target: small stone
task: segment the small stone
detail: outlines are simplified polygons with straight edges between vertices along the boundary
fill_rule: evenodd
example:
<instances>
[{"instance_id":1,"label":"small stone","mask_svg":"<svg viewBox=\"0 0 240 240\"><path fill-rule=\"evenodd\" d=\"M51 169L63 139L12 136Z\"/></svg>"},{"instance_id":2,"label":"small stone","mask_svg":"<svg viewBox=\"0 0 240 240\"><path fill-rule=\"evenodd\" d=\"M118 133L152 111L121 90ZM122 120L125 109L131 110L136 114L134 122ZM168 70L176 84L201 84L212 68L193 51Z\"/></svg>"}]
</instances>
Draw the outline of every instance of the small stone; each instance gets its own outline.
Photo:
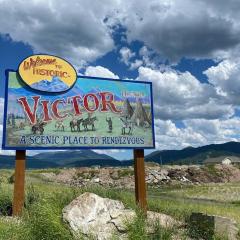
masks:
<instances>
[{"instance_id":1,"label":"small stone","mask_svg":"<svg viewBox=\"0 0 240 240\"><path fill-rule=\"evenodd\" d=\"M92 180L94 183L99 183L100 181L100 179L98 178L96 178Z\"/></svg>"}]
</instances>

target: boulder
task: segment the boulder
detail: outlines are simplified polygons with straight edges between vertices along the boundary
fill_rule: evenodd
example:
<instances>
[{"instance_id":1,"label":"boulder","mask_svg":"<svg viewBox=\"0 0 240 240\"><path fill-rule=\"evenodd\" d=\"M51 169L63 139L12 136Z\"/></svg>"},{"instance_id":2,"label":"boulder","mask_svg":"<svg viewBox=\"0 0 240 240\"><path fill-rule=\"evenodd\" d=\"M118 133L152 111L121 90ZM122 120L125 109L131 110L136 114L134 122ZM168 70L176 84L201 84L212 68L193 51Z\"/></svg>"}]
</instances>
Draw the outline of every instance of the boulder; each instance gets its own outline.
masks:
<instances>
[{"instance_id":1,"label":"boulder","mask_svg":"<svg viewBox=\"0 0 240 240\"><path fill-rule=\"evenodd\" d=\"M172 228L174 226L180 226L183 224L179 221L177 221L170 216L165 214L155 212L151 211L148 211L147 214L147 220L149 224L150 225L155 222L159 222L159 224L163 227L168 228Z\"/></svg>"},{"instance_id":2,"label":"boulder","mask_svg":"<svg viewBox=\"0 0 240 240\"><path fill-rule=\"evenodd\" d=\"M211 239L215 239L214 236L215 235L222 238L223 239L227 239L236 240L238 239L237 234L238 236L238 232L237 223L231 219L224 217L213 215L209 215L202 213L192 213L190 217L190 233L192 237L196 237L205 239L209 240Z\"/></svg>"},{"instance_id":3,"label":"boulder","mask_svg":"<svg viewBox=\"0 0 240 240\"><path fill-rule=\"evenodd\" d=\"M112 219L111 221L115 226L116 227L118 232L122 233L126 233L127 232L126 223L133 221L136 216L136 215L135 211L127 209L124 209L124 210L112 212L111 215Z\"/></svg>"},{"instance_id":4,"label":"boulder","mask_svg":"<svg viewBox=\"0 0 240 240\"><path fill-rule=\"evenodd\" d=\"M125 209L123 203L119 201L106 198L102 198L95 194L86 192L78 197L74 200L67 206L63 210L63 217L64 221L68 223L73 234L77 236L79 235L83 235L88 239L91 237L98 240L104 240L111 239L113 235L118 236L118 239L126 239L127 233L127 223L131 223L134 219L136 215L135 211L130 209ZM152 231L151 226L156 223L159 222L160 225L164 227L172 227L180 224L171 217L167 215L148 211L147 214L147 218L148 226L150 226L147 230L150 234Z\"/></svg>"},{"instance_id":5,"label":"boulder","mask_svg":"<svg viewBox=\"0 0 240 240\"><path fill-rule=\"evenodd\" d=\"M93 236L98 239L109 239L112 233L114 232L115 228L114 224L110 222L112 218L111 217L110 212L124 209L124 205L119 201L113 200L106 198L102 198L95 194L91 193L84 193L74 200L67 206L63 210L63 219L69 223L70 227L75 234L81 233L85 235Z\"/></svg>"}]
</instances>

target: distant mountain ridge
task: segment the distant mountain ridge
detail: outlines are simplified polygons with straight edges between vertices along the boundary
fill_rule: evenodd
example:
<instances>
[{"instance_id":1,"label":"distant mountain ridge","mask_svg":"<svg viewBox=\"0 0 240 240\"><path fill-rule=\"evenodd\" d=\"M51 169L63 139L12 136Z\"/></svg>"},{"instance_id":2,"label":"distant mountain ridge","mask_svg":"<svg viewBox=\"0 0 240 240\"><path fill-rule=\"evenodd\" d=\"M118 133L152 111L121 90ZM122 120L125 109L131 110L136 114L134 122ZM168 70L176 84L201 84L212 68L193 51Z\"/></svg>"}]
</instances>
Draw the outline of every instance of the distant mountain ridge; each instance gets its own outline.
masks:
<instances>
[{"instance_id":1,"label":"distant mountain ridge","mask_svg":"<svg viewBox=\"0 0 240 240\"><path fill-rule=\"evenodd\" d=\"M78 167L101 166L129 166L133 164L133 160L121 161L109 156L105 154L100 154L95 152L91 150L75 150L73 151L64 151L50 152L46 151L33 156L27 156L27 168L37 168ZM155 151L145 156L145 162L155 162L161 164L202 164L205 159L209 157L230 156L240 156L240 142L229 142L222 144L213 144L200 147L188 147L181 150L171 150ZM14 168L15 164L15 157L6 155L0 155L0 168Z\"/></svg>"},{"instance_id":2,"label":"distant mountain ridge","mask_svg":"<svg viewBox=\"0 0 240 240\"><path fill-rule=\"evenodd\" d=\"M145 157L146 162L147 161L151 161L164 164L173 164L171 163L180 164L202 164L205 159L209 157L230 156L240 156L240 143L238 142L226 142L228 143L218 144L212 144L194 148L195 147L189 147L179 150L171 150L155 151Z\"/></svg>"},{"instance_id":3,"label":"distant mountain ridge","mask_svg":"<svg viewBox=\"0 0 240 240\"><path fill-rule=\"evenodd\" d=\"M71 151L64 151L48 152L48 151L37 154L33 156L27 156L26 167L35 169L40 168L55 168L60 167L58 168L69 167L85 167L98 165L99 166L122 166L122 162L114 158L104 154L100 154L95 152L91 150L75 150ZM4 155L0 155L0 168L13 168L15 165L15 156Z\"/></svg>"}]
</instances>

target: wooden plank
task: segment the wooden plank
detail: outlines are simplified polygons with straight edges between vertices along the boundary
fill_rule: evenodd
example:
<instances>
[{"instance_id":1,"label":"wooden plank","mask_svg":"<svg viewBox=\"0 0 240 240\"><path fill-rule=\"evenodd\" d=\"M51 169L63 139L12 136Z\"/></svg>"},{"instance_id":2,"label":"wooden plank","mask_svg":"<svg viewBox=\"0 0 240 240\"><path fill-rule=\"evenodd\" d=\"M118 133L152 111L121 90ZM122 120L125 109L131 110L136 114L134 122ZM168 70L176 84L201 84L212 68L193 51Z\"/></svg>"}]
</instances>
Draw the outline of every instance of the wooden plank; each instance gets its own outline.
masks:
<instances>
[{"instance_id":1,"label":"wooden plank","mask_svg":"<svg viewBox=\"0 0 240 240\"><path fill-rule=\"evenodd\" d=\"M135 192L136 202L138 206L142 209L145 214L146 214L147 210L146 190L145 174L144 157L144 150L142 149L135 149L134 152L134 163L135 181Z\"/></svg>"},{"instance_id":2,"label":"wooden plank","mask_svg":"<svg viewBox=\"0 0 240 240\"><path fill-rule=\"evenodd\" d=\"M24 204L25 194L25 169L26 155L26 151L24 150L17 150L16 153L15 169L15 173L14 180L15 178L14 184L14 188L13 207L13 216L19 216L21 215Z\"/></svg>"}]
</instances>

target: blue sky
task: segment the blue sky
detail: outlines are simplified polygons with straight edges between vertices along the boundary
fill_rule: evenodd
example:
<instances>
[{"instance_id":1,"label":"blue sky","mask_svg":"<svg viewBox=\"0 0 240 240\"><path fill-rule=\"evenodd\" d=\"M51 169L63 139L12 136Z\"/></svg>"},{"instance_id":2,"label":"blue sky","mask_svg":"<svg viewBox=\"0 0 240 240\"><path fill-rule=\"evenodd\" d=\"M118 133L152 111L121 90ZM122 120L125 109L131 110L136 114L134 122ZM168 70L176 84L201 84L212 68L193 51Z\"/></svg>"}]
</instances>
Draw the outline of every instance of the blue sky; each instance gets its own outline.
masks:
<instances>
[{"instance_id":1,"label":"blue sky","mask_svg":"<svg viewBox=\"0 0 240 240\"><path fill-rule=\"evenodd\" d=\"M238 10L240 6L240 2L232 0L228 1L187 0L145 1L92 1L70 0L66 3L53 0L46 2L38 1L26 2L1 0L0 5L0 77L1 84L0 93L0 107L3 108L4 96L4 69L16 69L21 60L32 54L39 53L53 54L65 58L73 64L79 73L83 75L147 81L152 81L154 89L156 142L158 150L167 149L179 149L189 146L199 146L214 143L220 143L230 141L239 141L240 132L239 128L240 78L240 18ZM113 150L111 151L102 151L120 159L130 158L132 152Z\"/></svg>"}]
</instances>

